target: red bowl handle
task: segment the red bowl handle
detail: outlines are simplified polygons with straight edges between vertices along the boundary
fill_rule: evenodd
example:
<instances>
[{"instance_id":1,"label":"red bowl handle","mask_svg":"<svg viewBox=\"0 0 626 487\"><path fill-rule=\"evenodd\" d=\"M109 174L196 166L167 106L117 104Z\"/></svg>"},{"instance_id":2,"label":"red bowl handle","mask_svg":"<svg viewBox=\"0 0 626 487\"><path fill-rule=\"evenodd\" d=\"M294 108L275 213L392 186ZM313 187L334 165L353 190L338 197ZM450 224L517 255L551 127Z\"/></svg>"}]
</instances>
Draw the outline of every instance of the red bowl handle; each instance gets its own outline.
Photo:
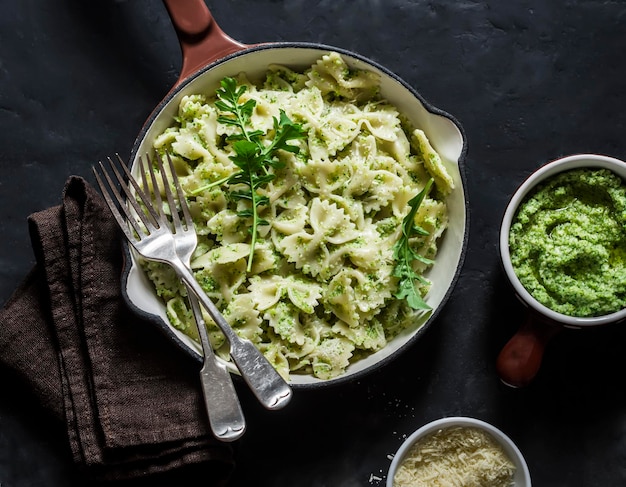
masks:
<instances>
[{"instance_id":1,"label":"red bowl handle","mask_svg":"<svg viewBox=\"0 0 626 487\"><path fill-rule=\"evenodd\" d=\"M532 314L528 312L525 320L517 332L502 349L497 359L496 366L497 372L501 380L506 384L513 387L524 387L530 384L535 377L539 370L547 344L562 328L562 326L551 324L536 320Z\"/></svg>"},{"instance_id":2,"label":"red bowl handle","mask_svg":"<svg viewBox=\"0 0 626 487\"><path fill-rule=\"evenodd\" d=\"M177 34L181 48L183 61L179 77L173 88L179 85L183 80L203 67L229 54L245 49L249 47L229 37L217 24L203 0L163 0Z\"/></svg>"}]
</instances>

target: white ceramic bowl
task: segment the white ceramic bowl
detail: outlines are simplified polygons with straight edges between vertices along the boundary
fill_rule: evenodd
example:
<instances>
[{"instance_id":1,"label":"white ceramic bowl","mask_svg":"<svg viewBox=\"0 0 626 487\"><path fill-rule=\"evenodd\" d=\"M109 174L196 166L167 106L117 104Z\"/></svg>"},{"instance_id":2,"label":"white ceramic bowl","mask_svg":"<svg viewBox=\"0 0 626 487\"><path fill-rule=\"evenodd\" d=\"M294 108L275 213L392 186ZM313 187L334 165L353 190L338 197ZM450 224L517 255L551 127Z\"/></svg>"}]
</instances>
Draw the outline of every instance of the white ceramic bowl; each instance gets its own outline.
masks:
<instances>
[{"instance_id":1,"label":"white ceramic bowl","mask_svg":"<svg viewBox=\"0 0 626 487\"><path fill-rule=\"evenodd\" d=\"M427 275L433 284L426 301L434 310L396 337L383 349L351 365L342 376L325 382L310 375L293 374L291 380L293 386L322 386L351 379L384 363L424 332L447 299L459 274L465 251L467 236L467 204L462 167L466 146L461 126L448 114L430 105L406 83L385 68L357 54L334 47L297 43L280 43L257 46L223 58L207 66L188 78L171 92L155 110L144 126L133 149L130 163L135 169L138 156L153 152L152 143L155 136L171 125L182 97L189 94L215 91L224 76L234 76L243 71L253 80L263 76L270 64L281 64L296 69L306 68L326 52L338 51L352 68L374 71L380 75L382 96L397 107L417 127L422 128L438 153L454 181L455 187L447 201L449 212L449 225L441 242L436 262ZM146 316L154 319L159 327L181 347L199 360L201 352L198 344L172 326L167 318L164 306L133 255L129 255L128 264L124 277L124 294L132 308ZM236 372L235 368L229 365L231 371Z\"/></svg>"},{"instance_id":2,"label":"white ceramic bowl","mask_svg":"<svg viewBox=\"0 0 626 487\"><path fill-rule=\"evenodd\" d=\"M396 453L393 459L388 472L386 483L386 487L393 487L393 479L399 467L413 445L419 440L430 434L442 429L458 426L467 427L471 427L483 430L499 443L506 454L514 464L516 469L513 480L513 487L531 487L531 479L529 470L525 460L522 454L518 448L508 436L498 429L490 424L480 420L468 417L446 417L429 423L423 426L410 435L402 444Z\"/></svg>"},{"instance_id":3,"label":"white ceramic bowl","mask_svg":"<svg viewBox=\"0 0 626 487\"><path fill-rule=\"evenodd\" d=\"M626 181L626 162L602 155L590 154L576 154L553 161L543 166L533 173L524 182L514 194L507 207L501 225L499 241L501 261L508 279L511 283L515 292L522 302L541 317L552 323L556 323L573 328L580 328L617 322L626 319L626 308L611 314L595 317L573 317L554 311L537 301L523 286L515 273L511 261L509 246L509 236L511 224L519 205L530 191L543 181L561 172L581 168L602 168L609 169Z\"/></svg>"}]
</instances>

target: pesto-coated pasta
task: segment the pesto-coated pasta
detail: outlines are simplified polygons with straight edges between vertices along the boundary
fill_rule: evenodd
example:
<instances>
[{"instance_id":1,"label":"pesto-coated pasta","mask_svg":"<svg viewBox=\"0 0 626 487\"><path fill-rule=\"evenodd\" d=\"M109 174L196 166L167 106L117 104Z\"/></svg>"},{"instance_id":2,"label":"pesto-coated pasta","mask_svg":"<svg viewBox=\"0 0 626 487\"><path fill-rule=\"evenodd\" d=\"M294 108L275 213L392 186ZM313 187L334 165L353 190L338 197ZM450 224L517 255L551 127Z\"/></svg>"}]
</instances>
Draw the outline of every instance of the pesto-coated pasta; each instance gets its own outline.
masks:
<instances>
[{"instance_id":1,"label":"pesto-coated pasta","mask_svg":"<svg viewBox=\"0 0 626 487\"><path fill-rule=\"evenodd\" d=\"M251 219L240 216L247 203L231 198L228 184L211 185L240 170L230 159L235 150L227 138L237 129L218 120L221 115L212 92L183 97L175 123L154 139L155 150L172 158L192 212L200 242L191 263L195 276L237 333L253 341L286 379L291 374L311 374L323 380L338 377L355 360L385 347L389 340L412 322L420 312L394 297L399 279L394 276L393 246L401 235L403 218L410 212L408 202L433 178L436 184L420 206L414 222L429 233L411 238L411 248L427 259L433 259L448 220L445 198L453 188L453 181L423 131L408 124L397 110L379 96L379 80L374 72L350 69L338 53L327 53L303 73L296 72L284 66L270 66L264 81L255 86L243 72L236 77L237 83L247 88L240 101L254 100L255 106L250 121L250 130L260 130L270 138L282 111L305 130L305 138L292 142L300 152L279 151L282 168L272 169L275 178L257 191L269 200L258 212L268 224L259 227L250 270L246 266L251 247ZM195 338L193 317L186 302L186 290L161 264L147 263L143 266L166 305L171 324ZM228 349L223 336L207 314L205 318L216 352L228 361ZM415 260L413 269L424 274L429 265ZM428 292L429 282L416 284L422 297Z\"/></svg>"}]
</instances>

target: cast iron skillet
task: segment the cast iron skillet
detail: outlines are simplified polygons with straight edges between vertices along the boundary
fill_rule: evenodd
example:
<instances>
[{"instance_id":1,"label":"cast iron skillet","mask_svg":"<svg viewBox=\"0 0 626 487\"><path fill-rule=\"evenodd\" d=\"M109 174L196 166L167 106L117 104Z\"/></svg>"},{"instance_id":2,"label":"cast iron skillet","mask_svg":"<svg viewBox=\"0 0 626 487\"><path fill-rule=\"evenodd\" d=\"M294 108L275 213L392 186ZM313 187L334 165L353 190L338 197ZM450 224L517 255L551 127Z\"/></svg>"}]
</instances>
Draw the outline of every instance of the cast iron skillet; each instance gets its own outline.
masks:
<instances>
[{"instance_id":1,"label":"cast iron skillet","mask_svg":"<svg viewBox=\"0 0 626 487\"><path fill-rule=\"evenodd\" d=\"M289 383L296 388L315 388L352 380L382 366L411 345L429 327L448 298L458 278L464 257L468 233L468 213L462 166L466 151L466 142L461 125L450 115L430 105L404 81L385 68L360 55L340 48L310 43L268 43L253 45L244 45L227 36L218 26L202 0L164 0L176 30L182 50L183 61L180 76L170 91L154 110L145 123L133 146L130 163L133 170L138 156L153 152L152 139L170 125L183 95L195 93L214 93L223 77L245 72L251 80L265 72L270 64L280 64L303 69L311 65L324 54L333 51L338 52L351 67L377 72L381 78L381 93L417 126L424 131L454 179L456 186L448 200L450 223L440 247L436 262L427 276L434 283L427 299L433 310L411 328L392 340L384 349L350 366L344 375L328 381L322 381L313 377L294 375ZM128 249L123 279L123 294L131 308L151 321L186 352L200 362L201 357L198 345L168 323L164 309L143 272L138 267L133 254Z\"/></svg>"}]
</instances>

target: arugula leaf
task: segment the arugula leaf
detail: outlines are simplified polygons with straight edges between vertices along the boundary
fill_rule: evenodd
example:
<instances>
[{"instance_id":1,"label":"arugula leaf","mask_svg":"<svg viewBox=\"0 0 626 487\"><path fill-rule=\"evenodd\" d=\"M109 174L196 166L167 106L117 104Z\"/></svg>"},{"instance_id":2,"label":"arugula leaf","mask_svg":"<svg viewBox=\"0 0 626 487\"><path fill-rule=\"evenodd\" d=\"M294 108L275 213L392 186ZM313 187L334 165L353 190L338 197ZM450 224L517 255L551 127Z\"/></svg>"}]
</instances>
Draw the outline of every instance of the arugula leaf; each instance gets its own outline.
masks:
<instances>
[{"instance_id":1,"label":"arugula leaf","mask_svg":"<svg viewBox=\"0 0 626 487\"><path fill-rule=\"evenodd\" d=\"M270 153L280 149L297 154L299 151L299 147L286 143L291 140L303 139L307 136L306 131L303 130L301 125L293 123L282 109L280 111L280 120L274 119L274 125L275 135L270 145L265 152Z\"/></svg>"},{"instance_id":2,"label":"arugula leaf","mask_svg":"<svg viewBox=\"0 0 626 487\"><path fill-rule=\"evenodd\" d=\"M405 299L410 307L417 310L430 310L431 308L424 300L416 288L416 281L423 284L428 284L428 281L422 276L414 271L412 265L413 261L417 260L429 265L435 262L419 254L411 247L409 239L415 236L424 236L430 233L415 223L415 217L422 202L428 193L433 183L432 177L420 192L408 202L411 209L402 221L402 233L400 237L393 247L393 256L396 262L392 275L399 278L398 288L394 296L399 299Z\"/></svg>"},{"instance_id":3,"label":"arugula leaf","mask_svg":"<svg viewBox=\"0 0 626 487\"><path fill-rule=\"evenodd\" d=\"M222 124L237 126L243 136L248 135L246 129L256 104L253 98L242 104L239 104L239 100L243 94L248 90L245 85L238 87L235 79L227 77L220 81L221 88L216 91L218 98L215 103L216 108L223 112L229 113L235 117L219 116L217 121Z\"/></svg>"},{"instance_id":4,"label":"arugula leaf","mask_svg":"<svg viewBox=\"0 0 626 487\"><path fill-rule=\"evenodd\" d=\"M247 267L248 272L251 270L255 245L258 237L258 227L270 223L259 216L259 207L269 205L269 198L256 192L276 177L269 169L280 169L284 164L277 158L277 151L282 150L295 154L299 153L300 148L287 142L307 137L306 132L301 125L291 121L284 111L280 109L280 119L274 117L273 130L269 144L265 143L269 135L259 130L249 130L250 121L256 105L255 100L251 99L243 103L238 103L247 89L246 85L238 86L236 80L226 76L220 83L221 87L216 92L217 98L215 105L222 113L217 119L219 123L237 127L239 132L228 136L226 140L233 143L232 147L235 153L230 159L240 170L226 177L197 189L191 194L196 194L216 186L226 184L230 186L243 185L247 187L242 190L233 190L228 194L232 200L246 200L250 207L237 213L241 218L252 218L252 226L249 230L251 234L251 247Z\"/></svg>"}]
</instances>

